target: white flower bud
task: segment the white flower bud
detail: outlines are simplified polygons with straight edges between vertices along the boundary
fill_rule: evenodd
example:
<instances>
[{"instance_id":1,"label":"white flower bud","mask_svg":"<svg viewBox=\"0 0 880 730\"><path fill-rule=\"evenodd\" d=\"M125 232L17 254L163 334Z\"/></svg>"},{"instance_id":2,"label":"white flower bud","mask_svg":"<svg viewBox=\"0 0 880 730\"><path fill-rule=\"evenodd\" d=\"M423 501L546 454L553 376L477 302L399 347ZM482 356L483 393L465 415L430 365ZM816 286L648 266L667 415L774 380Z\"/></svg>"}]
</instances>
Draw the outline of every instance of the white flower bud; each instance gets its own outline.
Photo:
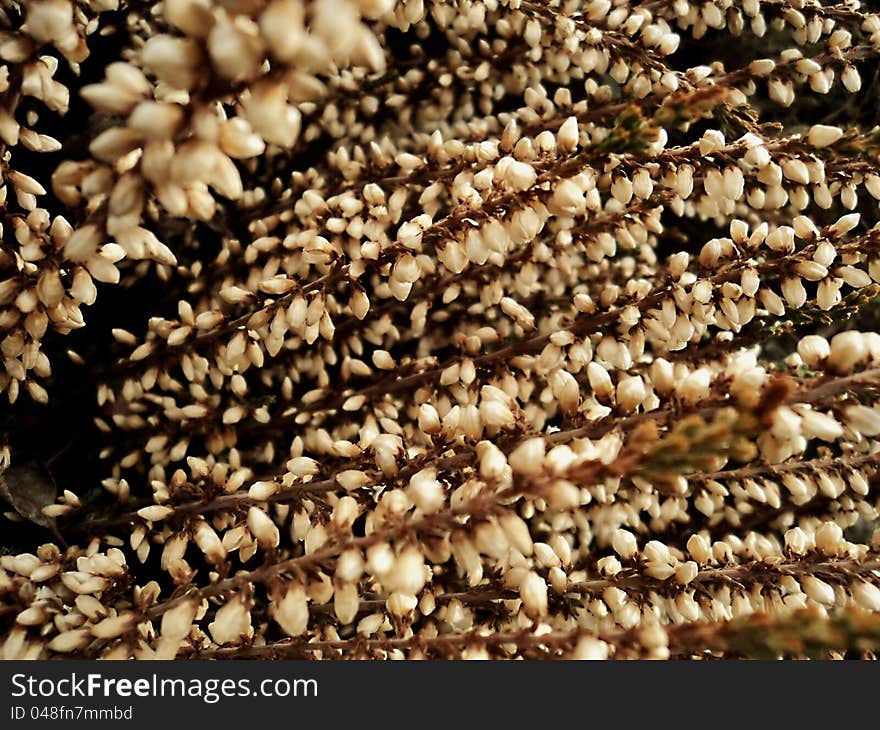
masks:
<instances>
[{"instance_id":1,"label":"white flower bud","mask_svg":"<svg viewBox=\"0 0 880 730\"><path fill-rule=\"evenodd\" d=\"M623 529L618 529L613 533L612 540L612 547L619 556L624 559L633 559L638 553L638 546L636 538L631 532Z\"/></svg>"},{"instance_id":2,"label":"white flower bud","mask_svg":"<svg viewBox=\"0 0 880 730\"><path fill-rule=\"evenodd\" d=\"M514 320L524 329L529 331L534 329L534 316L523 306L510 297L505 296L501 300L500 304L503 312Z\"/></svg>"},{"instance_id":3,"label":"white flower bud","mask_svg":"<svg viewBox=\"0 0 880 730\"><path fill-rule=\"evenodd\" d=\"M856 603L863 609L874 612L880 611L880 589L875 584L864 581L855 581L851 587L852 595Z\"/></svg>"},{"instance_id":4,"label":"white flower bud","mask_svg":"<svg viewBox=\"0 0 880 730\"><path fill-rule=\"evenodd\" d=\"M245 594L240 592L234 595L222 606L217 611L214 621L209 624L208 628L212 638L218 644L239 644L253 637L254 630L251 624L250 603Z\"/></svg>"},{"instance_id":5,"label":"white flower bud","mask_svg":"<svg viewBox=\"0 0 880 730\"><path fill-rule=\"evenodd\" d=\"M576 117L567 117L565 122L560 127L557 134L557 143L558 149L562 152L571 152L576 149L579 139L579 129Z\"/></svg>"},{"instance_id":6,"label":"white flower bud","mask_svg":"<svg viewBox=\"0 0 880 730\"><path fill-rule=\"evenodd\" d=\"M393 552L387 543L378 543L367 548L367 566L372 575L381 578L388 575L394 565L395 557Z\"/></svg>"},{"instance_id":7,"label":"white flower bud","mask_svg":"<svg viewBox=\"0 0 880 730\"><path fill-rule=\"evenodd\" d=\"M748 67L749 73L754 76L760 78L768 76L775 70L776 64L772 59L758 59L751 62Z\"/></svg>"},{"instance_id":8,"label":"white flower bud","mask_svg":"<svg viewBox=\"0 0 880 730\"><path fill-rule=\"evenodd\" d=\"M600 640L593 637L583 637L578 642L572 655L572 659L600 661L608 659L610 652L610 648L608 644Z\"/></svg>"},{"instance_id":9,"label":"white flower bud","mask_svg":"<svg viewBox=\"0 0 880 730\"><path fill-rule=\"evenodd\" d=\"M808 542L807 537L801 528L797 527L787 530L784 536L785 546L793 555L804 555L808 548Z\"/></svg>"},{"instance_id":10,"label":"white flower bud","mask_svg":"<svg viewBox=\"0 0 880 730\"><path fill-rule=\"evenodd\" d=\"M334 612L337 619L341 625L347 625L353 622L357 615L360 603L360 598L357 585L353 583L339 585L334 586L333 600Z\"/></svg>"},{"instance_id":11,"label":"white flower bud","mask_svg":"<svg viewBox=\"0 0 880 730\"><path fill-rule=\"evenodd\" d=\"M342 471L336 475L336 481L346 490L351 491L367 485L371 482L370 476L365 472L358 470L351 469Z\"/></svg>"},{"instance_id":12,"label":"white flower bud","mask_svg":"<svg viewBox=\"0 0 880 730\"><path fill-rule=\"evenodd\" d=\"M828 341L823 337L819 335L807 335L798 342L797 351L804 363L809 367L814 369L820 366L823 361L830 355L830 347Z\"/></svg>"},{"instance_id":13,"label":"white flower bud","mask_svg":"<svg viewBox=\"0 0 880 730\"><path fill-rule=\"evenodd\" d=\"M863 405L854 405L845 409L844 412L847 423L853 430L860 434L867 436L875 436L880 434L880 413L874 408Z\"/></svg>"},{"instance_id":14,"label":"white flower bud","mask_svg":"<svg viewBox=\"0 0 880 730\"><path fill-rule=\"evenodd\" d=\"M848 373L858 364L862 363L867 357L868 351L861 333L851 330L836 334L832 339L830 345L830 353L826 362L830 368L840 373Z\"/></svg>"},{"instance_id":15,"label":"white flower bud","mask_svg":"<svg viewBox=\"0 0 880 730\"><path fill-rule=\"evenodd\" d=\"M412 545L405 548L394 561L393 566L387 576L383 578L383 582L388 585L391 590L414 596L422 590L425 584L425 569L424 556L418 548Z\"/></svg>"},{"instance_id":16,"label":"white flower bud","mask_svg":"<svg viewBox=\"0 0 880 730\"><path fill-rule=\"evenodd\" d=\"M811 146L819 148L826 147L836 142L843 136L843 132L839 127L819 124L812 126L807 135L807 141Z\"/></svg>"},{"instance_id":17,"label":"white flower bud","mask_svg":"<svg viewBox=\"0 0 880 730\"><path fill-rule=\"evenodd\" d=\"M699 143L699 149L700 155L704 157L723 148L725 144L725 139L723 133L717 130L709 129L702 136Z\"/></svg>"},{"instance_id":18,"label":"white flower bud","mask_svg":"<svg viewBox=\"0 0 880 730\"><path fill-rule=\"evenodd\" d=\"M838 555L845 551L845 543L842 528L834 522L826 521L821 524L816 530L815 535L815 543L818 550L828 555Z\"/></svg>"},{"instance_id":19,"label":"white flower bud","mask_svg":"<svg viewBox=\"0 0 880 730\"><path fill-rule=\"evenodd\" d=\"M280 540L280 534L278 528L267 514L262 510L255 506L251 506L248 511L247 522L248 529L257 541L258 545L265 550L269 550L278 547Z\"/></svg>"},{"instance_id":20,"label":"white flower bud","mask_svg":"<svg viewBox=\"0 0 880 730\"><path fill-rule=\"evenodd\" d=\"M801 261L795 265L794 270L799 276L809 281L820 281L828 275L828 271L826 267L814 261Z\"/></svg>"},{"instance_id":21,"label":"white flower bud","mask_svg":"<svg viewBox=\"0 0 880 730\"><path fill-rule=\"evenodd\" d=\"M530 164L511 159L510 162L503 168L505 181L514 191L524 191L530 189L536 181L537 175L534 169ZM500 162L498 167L501 168Z\"/></svg>"},{"instance_id":22,"label":"white flower bud","mask_svg":"<svg viewBox=\"0 0 880 730\"><path fill-rule=\"evenodd\" d=\"M533 541L527 523L520 517L512 512L506 512L498 518L498 522L511 545L520 553L524 556L530 556L533 552Z\"/></svg>"},{"instance_id":23,"label":"white flower bud","mask_svg":"<svg viewBox=\"0 0 880 730\"><path fill-rule=\"evenodd\" d=\"M375 350L372 355L372 363L378 368L382 370L393 370L396 368L396 364L390 353L385 350Z\"/></svg>"},{"instance_id":24,"label":"white flower bud","mask_svg":"<svg viewBox=\"0 0 880 730\"><path fill-rule=\"evenodd\" d=\"M794 309L798 309L803 306L806 301L807 294L800 277L783 277L781 285L782 294L788 306Z\"/></svg>"},{"instance_id":25,"label":"white flower bud","mask_svg":"<svg viewBox=\"0 0 880 730\"><path fill-rule=\"evenodd\" d=\"M675 576L678 583L682 585L687 585L693 581L697 576L699 572L699 568L696 562L692 561L688 561L679 564L675 569Z\"/></svg>"},{"instance_id":26,"label":"white flower bud","mask_svg":"<svg viewBox=\"0 0 880 730\"><path fill-rule=\"evenodd\" d=\"M61 632L48 642L47 647L50 651L61 653L70 653L81 649L93 640L91 633L88 629L76 629Z\"/></svg>"},{"instance_id":27,"label":"white flower bud","mask_svg":"<svg viewBox=\"0 0 880 730\"><path fill-rule=\"evenodd\" d=\"M426 514L431 514L441 509L445 503L445 495L443 487L437 479L436 469L427 468L418 472L412 476L406 491L415 506Z\"/></svg>"},{"instance_id":28,"label":"white flower bud","mask_svg":"<svg viewBox=\"0 0 880 730\"><path fill-rule=\"evenodd\" d=\"M624 175L617 175L613 180L611 186L611 193L615 200L624 205L628 205L632 199L633 195L633 186L629 178Z\"/></svg>"},{"instance_id":29,"label":"white flower bud","mask_svg":"<svg viewBox=\"0 0 880 730\"><path fill-rule=\"evenodd\" d=\"M577 412L580 399L580 389L577 381L573 375L567 371L562 369L554 371L550 378L550 384L554 396L558 401L561 409L563 413L570 414Z\"/></svg>"},{"instance_id":30,"label":"white flower bud","mask_svg":"<svg viewBox=\"0 0 880 730\"><path fill-rule=\"evenodd\" d=\"M594 393L598 397L608 398L614 391L614 387L607 370L593 360L587 365L587 372L589 383Z\"/></svg>"},{"instance_id":31,"label":"white flower bud","mask_svg":"<svg viewBox=\"0 0 880 730\"><path fill-rule=\"evenodd\" d=\"M801 411L802 419L802 431L805 438L818 438L822 440L831 442L840 437L843 433L843 428L833 417L815 410L809 409L805 409Z\"/></svg>"},{"instance_id":32,"label":"white flower bud","mask_svg":"<svg viewBox=\"0 0 880 730\"><path fill-rule=\"evenodd\" d=\"M386 603L387 608L391 614L397 617L406 617L411 615L415 610L418 603L417 598L413 595L400 592L394 592L389 597Z\"/></svg>"},{"instance_id":33,"label":"white flower bud","mask_svg":"<svg viewBox=\"0 0 880 730\"><path fill-rule=\"evenodd\" d=\"M697 534L693 534L688 540L687 545L688 552L694 560L699 564L706 564L711 558L711 547L709 541L701 535Z\"/></svg>"},{"instance_id":34,"label":"white flower bud","mask_svg":"<svg viewBox=\"0 0 880 730\"><path fill-rule=\"evenodd\" d=\"M529 571L524 577L520 585L519 590L523 602L523 606L528 616L534 619L539 618L547 614L548 608L548 590L545 580L539 575L533 571Z\"/></svg>"},{"instance_id":35,"label":"white flower bud","mask_svg":"<svg viewBox=\"0 0 880 730\"><path fill-rule=\"evenodd\" d=\"M638 408L644 401L646 397L646 391L644 382L640 376L635 375L622 378L619 382L617 388L617 402L619 407L626 412L631 412Z\"/></svg>"},{"instance_id":36,"label":"white flower bud","mask_svg":"<svg viewBox=\"0 0 880 730\"><path fill-rule=\"evenodd\" d=\"M803 215L797 215L792 222L792 226L797 237L806 240L811 240L819 237L819 231L811 219Z\"/></svg>"},{"instance_id":37,"label":"white flower bud","mask_svg":"<svg viewBox=\"0 0 880 730\"><path fill-rule=\"evenodd\" d=\"M160 521L168 517L174 512L173 508L165 505L152 505L139 509L137 515L144 519L150 521Z\"/></svg>"},{"instance_id":38,"label":"white flower bud","mask_svg":"<svg viewBox=\"0 0 880 730\"><path fill-rule=\"evenodd\" d=\"M512 411L505 403L495 400L484 400L480 403L479 410L479 415L482 422L486 427L505 428L512 428L515 424L515 417Z\"/></svg>"},{"instance_id":39,"label":"white flower bud","mask_svg":"<svg viewBox=\"0 0 880 730\"><path fill-rule=\"evenodd\" d=\"M314 475L319 473L320 467L317 461L311 458L301 456L290 459L286 464L287 470L296 477L301 478L310 475Z\"/></svg>"},{"instance_id":40,"label":"white flower bud","mask_svg":"<svg viewBox=\"0 0 880 730\"><path fill-rule=\"evenodd\" d=\"M695 404L709 396L711 384L711 375L709 371L703 367L689 374L678 386L677 389L678 394L685 402Z\"/></svg>"},{"instance_id":41,"label":"white flower bud","mask_svg":"<svg viewBox=\"0 0 880 730\"><path fill-rule=\"evenodd\" d=\"M196 614L198 606L198 602L194 600L186 600L172 608L163 614L161 620L160 634L163 638L167 638L179 640L185 638L189 633Z\"/></svg>"},{"instance_id":42,"label":"white flower bud","mask_svg":"<svg viewBox=\"0 0 880 730\"><path fill-rule=\"evenodd\" d=\"M833 605L835 601L835 593L833 587L812 575L807 575L800 581L804 593L811 599L816 602L829 607Z\"/></svg>"},{"instance_id":43,"label":"white flower bud","mask_svg":"<svg viewBox=\"0 0 880 730\"><path fill-rule=\"evenodd\" d=\"M193 529L193 539L197 546L205 555L209 562L215 565L220 565L227 557L227 552L223 545L221 540L211 525L205 520L199 520Z\"/></svg>"},{"instance_id":44,"label":"white flower bud","mask_svg":"<svg viewBox=\"0 0 880 730\"><path fill-rule=\"evenodd\" d=\"M520 444L510 455L508 461L514 472L521 474L534 476L542 473L544 466L545 442L543 438L538 437L529 439Z\"/></svg>"},{"instance_id":45,"label":"white flower bud","mask_svg":"<svg viewBox=\"0 0 880 730\"><path fill-rule=\"evenodd\" d=\"M349 301L349 305L353 313L357 319L362 320L364 319L369 311L370 303L367 295L362 289L358 288L353 292Z\"/></svg>"},{"instance_id":46,"label":"white flower bud","mask_svg":"<svg viewBox=\"0 0 880 730\"><path fill-rule=\"evenodd\" d=\"M848 63L841 74L841 80L846 90L852 93L858 92L861 88L862 83L860 75L856 67Z\"/></svg>"},{"instance_id":47,"label":"white flower bud","mask_svg":"<svg viewBox=\"0 0 880 730\"><path fill-rule=\"evenodd\" d=\"M438 413L434 407L430 404L425 403L419 406L418 420L418 424L421 431L429 435L433 435L439 433L442 427L441 420Z\"/></svg>"},{"instance_id":48,"label":"white flower bud","mask_svg":"<svg viewBox=\"0 0 880 730\"><path fill-rule=\"evenodd\" d=\"M307 629L309 617L308 600L305 589L300 583L296 582L287 585L280 600L274 604L274 618L286 635L293 637L303 634Z\"/></svg>"}]
</instances>

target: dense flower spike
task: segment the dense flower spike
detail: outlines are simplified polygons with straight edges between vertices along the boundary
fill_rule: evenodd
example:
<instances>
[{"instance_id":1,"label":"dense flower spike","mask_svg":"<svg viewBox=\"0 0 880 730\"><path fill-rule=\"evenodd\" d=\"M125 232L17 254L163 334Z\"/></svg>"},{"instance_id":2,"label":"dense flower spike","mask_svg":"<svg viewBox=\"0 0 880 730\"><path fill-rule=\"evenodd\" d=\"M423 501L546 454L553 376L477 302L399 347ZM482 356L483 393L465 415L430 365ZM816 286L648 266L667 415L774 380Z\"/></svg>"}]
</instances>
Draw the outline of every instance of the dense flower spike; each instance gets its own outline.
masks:
<instances>
[{"instance_id":1,"label":"dense flower spike","mask_svg":"<svg viewBox=\"0 0 880 730\"><path fill-rule=\"evenodd\" d=\"M880 635L878 500L880 349L876 298L880 290L880 137L873 112L858 105L880 56L880 17L855 0L679 0L672 2L533 0L9 0L0 5L0 388L10 416L1 420L0 494L27 537L0 550L0 658L425 658L669 658L833 655L877 645ZM28 419L56 420L63 411L83 444L58 457L26 434ZM35 464L57 458L72 469L52 472Z\"/></svg>"}]
</instances>

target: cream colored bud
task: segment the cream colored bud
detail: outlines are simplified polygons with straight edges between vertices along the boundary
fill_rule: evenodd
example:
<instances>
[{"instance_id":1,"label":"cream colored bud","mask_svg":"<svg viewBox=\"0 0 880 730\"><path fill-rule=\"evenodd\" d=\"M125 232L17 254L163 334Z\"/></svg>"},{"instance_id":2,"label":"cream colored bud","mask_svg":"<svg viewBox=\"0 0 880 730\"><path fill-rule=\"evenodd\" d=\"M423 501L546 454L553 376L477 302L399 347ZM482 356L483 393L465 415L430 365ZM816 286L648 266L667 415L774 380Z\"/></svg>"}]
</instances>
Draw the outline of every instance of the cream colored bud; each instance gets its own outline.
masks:
<instances>
[{"instance_id":1,"label":"cream colored bud","mask_svg":"<svg viewBox=\"0 0 880 730\"><path fill-rule=\"evenodd\" d=\"M530 189L536 181L537 175L534 169L530 164L514 160L510 160L509 164L504 167L504 179L511 188L518 191L522 191Z\"/></svg>"},{"instance_id":2,"label":"cream colored bud","mask_svg":"<svg viewBox=\"0 0 880 730\"><path fill-rule=\"evenodd\" d=\"M611 193L613 198L620 203L624 205L629 204L633 196L633 185L629 178L624 175L618 175L613 180L611 186Z\"/></svg>"},{"instance_id":3,"label":"cream colored bud","mask_svg":"<svg viewBox=\"0 0 880 730\"><path fill-rule=\"evenodd\" d=\"M812 126L807 135L807 140L810 145L819 148L826 147L836 142L843 136L843 132L839 127L819 124Z\"/></svg>"},{"instance_id":4,"label":"cream colored bud","mask_svg":"<svg viewBox=\"0 0 880 730\"><path fill-rule=\"evenodd\" d=\"M239 644L253 637L254 630L251 624L250 602L244 593L239 592L230 597L226 603L217 610L214 621L209 624L208 629L214 641L218 644Z\"/></svg>"},{"instance_id":5,"label":"cream colored bud","mask_svg":"<svg viewBox=\"0 0 880 730\"><path fill-rule=\"evenodd\" d=\"M356 549L351 549L343 552L339 557L336 564L335 578L343 583L356 583L362 575L365 567L365 563L360 551Z\"/></svg>"},{"instance_id":6,"label":"cream colored bud","mask_svg":"<svg viewBox=\"0 0 880 730\"><path fill-rule=\"evenodd\" d=\"M396 364L392 356L386 350L375 350L372 355L372 363L378 368L382 370L393 370L396 368Z\"/></svg>"},{"instance_id":7,"label":"cream colored bud","mask_svg":"<svg viewBox=\"0 0 880 730\"><path fill-rule=\"evenodd\" d=\"M815 543L818 550L828 555L835 555L842 554L845 550L845 543L842 528L834 522L826 521L821 524L816 530L815 535Z\"/></svg>"},{"instance_id":8,"label":"cream colored bud","mask_svg":"<svg viewBox=\"0 0 880 730\"><path fill-rule=\"evenodd\" d=\"M852 595L856 603L862 608L869 611L876 612L880 611L880 589L875 584L864 581L857 581L852 584L851 589Z\"/></svg>"},{"instance_id":9,"label":"cream colored bud","mask_svg":"<svg viewBox=\"0 0 880 730\"><path fill-rule=\"evenodd\" d=\"M677 391L680 397L686 402L694 404L705 399L709 396L711 384L711 374L706 368L700 368L687 376L677 387Z\"/></svg>"},{"instance_id":10,"label":"cream colored bud","mask_svg":"<svg viewBox=\"0 0 880 730\"><path fill-rule=\"evenodd\" d=\"M635 375L622 378L619 382L617 388L617 402L619 407L626 412L631 412L638 408L644 401L646 397L646 391L644 382L640 376Z\"/></svg>"},{"instance_id":11,"label":"cream colored bud","mask_svg":"<svg viewBox=\"0 0 880 730\"><path fill-rule=\"evenodd\" d=\"M523 306L510 297L503 297L500 304L503 312L513 319L522 327L527 330L534 330L534 316Z\"/></svg>"},{"instance_id":12,"label":"cream colored bud","mask_svg":"<svg viewBox=\"0 0 880 730\"><path fill-rule=\"evenodd\" d=\"M546 582L542 577L533 571L529 571L524 577L520 585L519 590L523 602L523 606L528 616L535 619L546 615L548 610L548 591Z\"/></svg>"},{"instance_id":13,"label":"cream colored bud","mask_svg":"<svg viewBox=\"0 0 880 730\"><path fill-rule=\"evenodd\" d=\"M163 614L161 619L160 634L163 638L169 638L177 640L182 639L188 635L195 617L198 606L198 601L191 599L182 602Z\"/></svg>"},{"instance_id":14,"label":"cream colored bud","mask_svg":"<svg viewBox=\"0 0 880 730\"><path fill-rule=\"evenodd\" d=\"M137 514L142 518L149 521L160 521L170 516L174 512L173 508L165 505L152 505L138 510Z\"/></svg>"},{"instance_id":15,"label":"cream colored bud","mask_svg":"<svg viewBox=\"0 0 880 730\"><path fill-rule=\"evenodd\" d=\"M710 561L712 556L710 543L706 538L698 534L694 534L689 539L687 543L687 549L692 558L699 564L705 564Z\"/></svg>"},{"instance_id":16,"label":"cream colored bud","mask_svg":"<svg viewBox=\"0 0 880 730\"><path fill-rule=\"evenodd\" d=\"M794 309L798 309L803 306L806 301L807 293L802 281L799 277L783 277L781 287L782 294L788 306Z\"/></svg>"},{"instance_id":17,"label":"cream colored bud","mask_svg":"<svg viewBox=\"0 0 880 730\"><path fill-rule=\"evenodd\" d=\"M579 128L577 118L572 116L567 118L560 127L557 133L557 146L560 151L565 152L571 152L576 149L579 141Z\"/></svg>"},{"instance_id":18,"label":"cream colored bud","mask_svg":"<svg viewBox=\"0 0 880 730\"><path fill-rule=\"evenodd\" d=\"M880 412L874 408L864 405L854 405L844 409L844 412L847 423L853 430L860 434L867 436L875 436L880 434Z\"/></svg>"},{"instance_id":19,"label":"cream colored bud","mask_svg":"<svg viewBox=\"0 0 880 730\"><path fill-rule=\"evenodd\" d=\"M607 398L614 392L614 387L607 370L596 362L592 361L587 365L587 372L590 385L596 396Z\"/></svg>"},{"instance_id":20,"label":"cream colored bud","mask_svg":"<svg viewBox=\"0 0 880 730\"><path fill-rule=\"evenodd\" d=\"M792 224L795 234L800 239L811 240L819 237L819 232L816 226L811 219L803 215L799 215L793 219Z\"/></svg>"},{"instance_id":21,"label":"cream colored bud","mask_svg":"<svg viewBox=\"0 0 880 730\"><path fill-rule=\"evenodd\" d=\"M353 583L346 583L334 587L333 602L335 616L341 625L346 625L352 623L356 617L360 606L360 598L357 585Z\"/></svg>"},{"instance_id":22,"label":"cream colored bud","mask_svg":"<svg viewBox=\"0 0 880 730\"><path fill-rule=\"evenodd\" d=\"M423 512L429 514L439 511L445 505L445 493L442 485L437 479L436 469L428 468L418 472L411 477L407 490L407 494L415 506Z\"/></svg>"},{"instance_id":23,"label":"cream colored bud","mask_svg":"<svg viewBox=\"0 0 880 730\"><path fill-rule=\"evenodd\" d=\"M572 374L565 370L556 370L550 377L550 385L555 398L559 401L560 409L567 414L572 414L576 412L578 408L580 399L580 389L577 381Z\"/></svg>"},{"instance_id":24,"label":"cream colored bud","mask_svg":"<svg viewBox=\"0 0 880 730\"><path fill-rule=\"evenodd\" d=\"M375 576L381 578L388 575L394 565L395 557L393 552L387 543L378 543L367 548L367 566L369 571Z\"/></svg>"},{"instance_id":25,"label":"cream colored bud","mask_svg":"<svg viewBox=\"0 0 880 730\"><path fill-rule=\"evenodd\" d=\"M309 457L300 456L290 459L286 464L286 468L290 473L299 478L311 475L317 475L320 471L320 466L317 461Z\"/></svg>"},{"instance_id":26,"label":"cream colored bud","mask_svg":"<svg viewBox=\"0 0 880 730\"><path fill-rule=\"evenodd\" d=\"M218 565L224 561L227 556L227 552L223 545L221 540L211 525L206 520L199 520L193 529L193 537L194 541L198 547L205 555L209 562L213 564Z\"/></svg>"},{"instance_id":27,"label":"cream colored bud","mask_svg":"<svg viewBox=\"0 0 880 730\"><path fill-rule=\"evenodd\" d=\"M280 542L280 534L278 528L267 514L261 509L253 505L248 511L247 521L248 529L255 538L262 549L269 550L277 548Z\"/></svg>"},{"instance_id":28,"label":"cream colored bud","mask_svg":"<svg viewBox=\"0 0 880 730\"><path fill-rule=\"evenodd\" d=\"M827 359L827 363L830 368L840 373L848 373L858 364L862 363L868 355L868 351L861 333L851 330L836 334L832 339L830 345L830 353Z\"/></svg>"},{"instance_id":29,"label":"cream colored bud","mask_svg":"<svg viewBox=\"0 0 880 730\"><path fill-rule=\"evenodd\" d=\"M25 7L28 33L35 39L41 43L51 42L59 45L64 43L69 35L74 32L73 19L73 9L71 3L67 0L34 0Z\"/></svg>"},{"instance_id":30,"label":"cream colored bud","mask_svg":"<svg viewBox=\"0 0 880 730\"><path fill-rule=\"evenodd\" d=\"M617 529L612 536L612 548L620 557L628 560L634 558L638 553L638 546L636 538L631 532L623 529Z\"/></svg>"},{"instance_id":31,"label":"cream colored bud","mask_svg":"<svg viewBox=\"0 0 880 730\"><path fill-rule=\"evenodd\" d=\"M48 642L47 647L49 650L59 653L71 653L84 647L94 639L88 629L75 629L61 632Z\"/></svg>"},{"instance_id":32,"label":"cream colored bud","mask_svg":"<svg viewBox=\"0 0 880 730\"><path fill-rule=\"evenodd\" d=\"M493 400L484 400L480 403L479 410L479 415L482 422L486 427L505 428L512 428L515 423L515 417L511 409L504 402Z\"/></svg>"},{"instance_id":33,"label":"cream colored bud","mask_svg":"<svg viewBox=\"0 0 880 730\"><path fill-rule=\"evenodd\" d=\"M349 305L353 313L357 319L362 320L364 319L369 311L370 303L367 295L361 288L356 288L349 301Z\"/></svg>"},{"instance_id":34,"label":"cream colored bud","mask_svg":"<svg viewBox=\"0 0 880 730\"><path fill-rule=\"evenodd\" d=\"M367 485L372 481L367 473L359 470L352 469L343 471L336 475L336 481L346 490L351 491Z\"/></svg>"},{"instance_id":35,"label":"cream colored bud","mask_svg":"<svg viewBox=\"0 0 880 730\"><path fill-rule=\"evenodd\" d=\"M785 546L793 555L802 555L806 553L808 546L807 536L801 528L797 527L787 530L784 536Z\"/></svg>"},{"instance_id":36,"label":"cream colored bud","mask_svg":"<svg viewBox=\"0 0 880 730\"><path fill-rule=\"evenodd\" d=\"M802 431L805 438L818 438L822 440L831 442L840 437L843 433L843 428L833 417L816 410L809 409L805 409L801 412L802 418Z\"/></svg>"},{"instance_id":37,"label":"cream colored bud","mask_svg":"<svg viewBox=\"0 0 880 730\"><path fill-rule=\"evenodd\" d=\"M418 603L417 598L413 595L401 592L394 592L389 597L386 603L387 608L391 614L397 617L403 617L410 616L414 611Z\"/></svg>"},{"instance_id":38,"label":"cream colored bud","mask_svg":"<svg viewBox=\"0 0 880 730\"><path fill-rule=\"evenodd\" d=\"M274 604L274 620L279 624L286 635L293 637L303 634L307 629L309 617L308 600L305 589L299 582L286 585L282 598Z\"/></svg>"},{"instance_id":39,"label":"cream colored bud","mask_svg":"<svg viewBox=\"0 0 880 730\"><path fill-rule=\"evenodd\" d=\"M723 148L725 144L725 138L722 132L717 130L709 129L702 136L699 143L699 150L701 155L705 157Z\"/></svg>"},{"instance_id":40,"label":"cream colored bud","mask_svg":"<svg viewBox=\"0 0 880 730\"><path fill-rule=\"evenodd\" d=\"M133 110L128 121L128 126L139 133L145 138L159 140L169 140L173 139L182 126L184 119L184 112L182 107L172 104L161 103L153 101L142 101Z\"/></svg>"},{"instance_id":41,"label":"cream colored bud","mask_svg":"<svg viewBox=\"0 0 880 730\"><path fill-rule=\"evenodd\" d=\"M545 442L543 438L531 438L520 444L510 455L508 460L511 467L516 473L533 476L542 473L544 466Z\"/></svg>"},{"instance_id":42,"label":"cream colored bud","mask_svg":"<svg viewBox=\"0 0 880 730\"><path fill-rule=\"evenodd\" d=\"M794 268L795 272L801 277L809 281L820 281L828 275L828 271L826 267L814 261L801 261L796 264Z\"/></svg>"},{"instance_id":43,"label":"cream colored bud","mask_svg":"<svg viewBox=\"0 0 880 730\"><path fill-rule=\"evenodd\" d=\"M830 354L830 347L828 341L823 337L819 335L807 335L798 342L797 351L804 363L811 368L817 368Z\"/></svg>"},{"instance_id":44,"label":"cream colored bud","mask_svg":"<svg viewBox=\"0 0 880 730\"><path fill-rule=\"evenodd\" d=\"M195 42L178 38L168 35L160 34L149 38L142 51L142 59L145 66L152 71L161 79L174 87L189 90L197 83L200 71L201 53L198 46Z\"/></svg>"},{"instance_id":45,"label":"cream colored bud","mask_svg":"<svg viewBox=\"0 0 880 730\"><path fill-rule=\"evenodd\" d=\"M425 584L425 567L424 556L418 548L412 545L405 548L395 560L388 575L382 579L392 590L413 596L420 592Z\"/></svg>"},{"instance_id":46,"label":"cream colored bud","mask_svg":"<svg viewBox=\"0 0 880 730\"><path fill-rule=\"evenodd\" d=\"M207 46L212 64L219 74L229 79L249 79L256 75L263 60L262 46L260 37L255 26L236 23L221 19L213 24L207 39Z\"/></svg>"},{"instance_id":47,"label":"cream colored bud","mask_svg":"<svg viewBox=\"0 0 880 730\"><path fill-rule=\"evenodd\" d=\"M677 582L682 585L688 585L696 578L699 572L699 568L696 562L692 561L688 561L679 564L675 569L675 577Z\"/></svg>"},{"instance_id":48,"label":"cream colored bud","mask_svg":"<svg viewBox=\"0 0 880 730\"><path fill-rule=\"evenodd\" d=\"M801 581L801 585L805 594L811 599L816 602L829 607L835 603L835 593L832 587L827 583L811 575L807 575Z\"/></svg>"},{"instance_id":49,"label":"cream colored bud","mask_svg":"<svg viewBox=\"0 0 880 730\"><path fill-rule=\"evenodd\" d=\"M498 522L511 545L520 553L524 556L530 556L533 552L533 542L529 528L526 522L520 517L512 512L506 512L498 518Z\"/></svg>"}]
</instances>

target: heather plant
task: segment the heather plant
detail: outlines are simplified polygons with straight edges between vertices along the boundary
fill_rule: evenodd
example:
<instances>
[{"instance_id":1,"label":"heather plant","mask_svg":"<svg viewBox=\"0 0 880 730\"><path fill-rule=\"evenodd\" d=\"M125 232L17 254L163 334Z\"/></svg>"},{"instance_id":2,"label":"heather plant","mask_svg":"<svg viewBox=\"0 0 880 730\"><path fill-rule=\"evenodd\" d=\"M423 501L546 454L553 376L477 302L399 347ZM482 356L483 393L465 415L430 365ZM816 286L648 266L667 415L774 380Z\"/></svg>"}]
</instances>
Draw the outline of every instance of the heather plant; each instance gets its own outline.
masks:
<instances>
[{"instance_id":1,"label":"heather plant","mask_svg":"<svg viewBox=\"0 0 880 730\"><path fill-rule=\"evenodd\" d=\"M0 493L8 513L0 529L0 655L4 658L610 658L869 657L880 642L879 410L880 366L880 130L874 102L880 70L880 16L855 0L589 0L0 0L0 395Z\"/></svg>"}]
</instances>

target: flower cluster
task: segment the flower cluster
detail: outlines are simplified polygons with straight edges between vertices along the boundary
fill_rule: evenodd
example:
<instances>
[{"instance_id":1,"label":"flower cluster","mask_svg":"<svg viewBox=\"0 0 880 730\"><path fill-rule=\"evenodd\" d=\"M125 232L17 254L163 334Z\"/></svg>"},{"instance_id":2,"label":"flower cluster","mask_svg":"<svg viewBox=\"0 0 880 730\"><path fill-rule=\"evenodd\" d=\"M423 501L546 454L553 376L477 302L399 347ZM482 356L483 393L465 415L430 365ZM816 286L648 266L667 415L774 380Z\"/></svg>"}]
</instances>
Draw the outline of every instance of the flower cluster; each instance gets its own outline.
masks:
<instances>
[{"instance_id":1,"label":"flower cluster","mask_svg":"<svg viewBox=\"0 0 880 730\"><path fill-rule=\"evenodd\" d=\"M880 290L880 131L857 100L880 58L880 17L853 0L677 0L673 2L622 0L7 0L0 4L0 225L0 390L11 412L70 418L82 443L48 470L35 467L15 423L3 433L0 492L30 543L0 546L0 656L7 658L426 658L838 656L873 645L880 606L878 503L880 348L876 298ZM88 390L74 407L55 406L68 386Z\"/></svg>"}]
</instances>

